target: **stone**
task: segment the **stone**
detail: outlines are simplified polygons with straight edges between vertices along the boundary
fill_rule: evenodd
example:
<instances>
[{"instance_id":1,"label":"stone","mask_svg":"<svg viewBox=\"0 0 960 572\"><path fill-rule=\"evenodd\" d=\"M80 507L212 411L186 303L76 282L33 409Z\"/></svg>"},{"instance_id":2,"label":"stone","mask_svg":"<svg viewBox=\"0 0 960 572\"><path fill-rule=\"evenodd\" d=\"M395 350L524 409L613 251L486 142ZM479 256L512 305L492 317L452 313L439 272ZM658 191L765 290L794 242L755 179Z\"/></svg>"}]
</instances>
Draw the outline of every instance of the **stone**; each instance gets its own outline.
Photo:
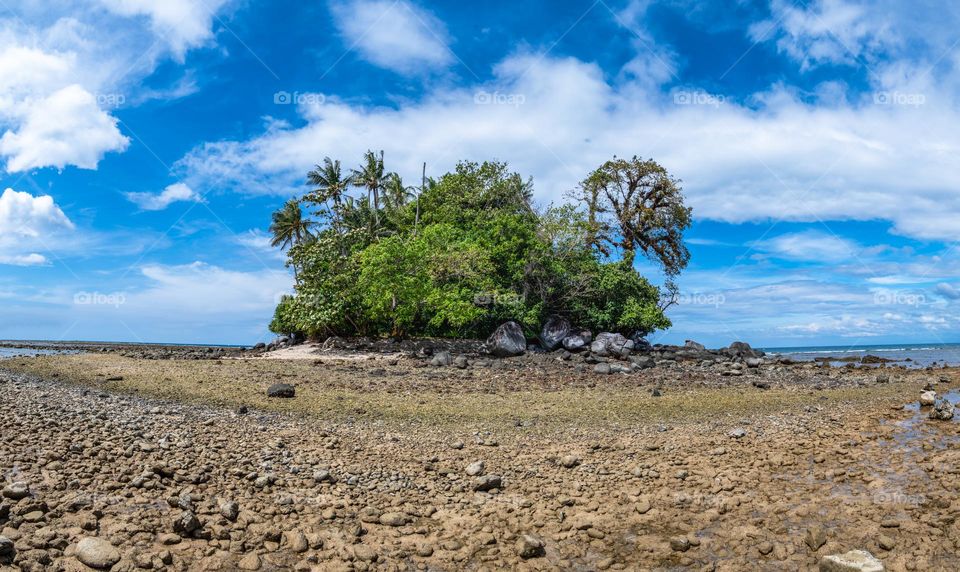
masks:
<instances>
[{"instance_id":1,"label":"stone","mask_svg":"<svg viewBox=\"0 0 960 572\"><path fill-rule=\"evenodd\" d=\"M379 556L377 552L372 547L361 544L354 547L354 556L359 560L363 562L375 562Z\"/></svg>"},{"instance_id":2,"label":"stone","mask_svg":"<svg viewBox=\"0 0 960 572\"><path fill-rule=\"evenodd\" d=\"M464 356L458 356L454 361L453 366L459 369L466 369L469 364L468 359Z\"/></svg>"},{"instance_id":3,"label":"stone","mask_svg":"<svg viewBox=\"0 0 960 572\"><path fill-rule=\"evenodd\" d=\"M819 564L819 572L885 572L884 564L868 552L863 550L853 550L843 554L823 556Z\"/></svg>"},{"instance_id":4,"label":"stone","mask_svg":"<svg viewBox=\"0 0 960 572\"><path fill-rule=\"evenodd\" d=\"M818 526L814 526L807 529L804 539L804 543L808 546L811 551L816 552L827 542L826 534L823 528Z\"/></svg>"},{"instance_id":5,"label":"stone","mask_svg":"<svg viewBox=\"0 0 960 572\"><path fill-rule=\"evenodd\" d=\"M560 465L565 468L571 469L576 467L581 464L581 460L578 456L574 455L566 455L560 459Z\"/></svg>"},{"instance_id":6,"label":"stone","mask_svg":"<svg viewBox=\"0 0 960 572\"><path fill-rule=\"evenodd\" d=\"M101 538L88 537L79 541L76 548L76 556L79 561L89 567L100 570L104 570L109 569L122 559L119 551L109 542Z\"/></svg>"},{"instance_id":7,"label":"stone","mask_svg":"<svg viewBox=\"0 0 960 572\"><path fill-rule=\"evenodd\" d=\"M502 488L502 478L497 475L487 475L479 477L475 482L474 491L483 492Z\"/></svg>"},{"instance_id":8,"label":"stone","mask_svg":"<svg viewBox=\"0 0 960 572\"><path fill-rule=\"evenodd\" d=\"M24 499L30 496L29 484L22 482L15 482L4 487L0 493L3 497L17 501Z\"/></svg>"},{"instance_id":9,"label":"stone","mask_svg":"<svg viewBox=\"0 0 960 572\"><path fill-rule=\"evenodd\" d=\"M738 341L731 344L729 347L722 350L722 353L731 357L750 358L758 358L763 357L764 353L756 350L754 350L748 343Z\"/></svg>"},{"instance_id":10,"label":"stone","mask_svg":"<svg viewBox=\"0 0 960 572\"><path fill-rule=\"evenodd\" d=\"M258 571L262 566L262 561L259 555L255 553L250 553L239 560L237 565L240 570L251 571Z\"/></svg>"},{"instance_id":11,"label":"stone","mask_svg":"<svg viewBox=\"0 0 960 572\"><path fill-rule=\"evenodd\" d=\"M236 521L239 515L239 506L236 502L230 501L220 501L219 508L220 514L225 518L231 522Z\"/></svg>"},{"instance_id":12,"label":"stone","mask_svg":"<svg viewBox=\"0 0 960 572\"><path fill-rule=\"evenodd\" d=\"M747 432L744 428L739 427L732 430L727 434L734 439L740 439L746 436Z\"/></svg>"},{"instance_id":13,"label":"stone","mask_svg":"<svg viewBox=\"0 0 960 572\"><path fill-rule=\"evenodd\" d=\"M201 528L201 524L195 515L189 511L184 511L173 521L173 530L182 537L189 537L194 532Z\"/></svg>"},{"instance_id":14,"label":"stone","mask_svg":"<svg viewBox=\"0 0 960 572\"><path fill-rule=\"evenodd\" d=\"M408 519L405 514L397 512L389 512L381 515L379 518L379 523L386 526L397 527L403 526L408 523Z\"/></svg>"},{"instance_id":15,"label":"stone","mask_svg":"<svg viewBox=\"0 0 960 572\"><path fill-rule=\"evenodd\" d=\"M545 546L542 540L530 534L521 534L516 543L516 552L523 560L542 557L545 555Z\"/></svg>"},{"instance_id":16,"label":"stone","mask_svg":"<svg viewBox=\"0 0 960 572\"><path fill-rule=\"evenodd\" d=\"M589 339L581 334L567 336L562 342L562 345L566 351L576 353L585 350L588 346L590 342Z\"/></svg>"},{"instance_id":17,"label":"stone","mask_svg":"<svg viewBox=\"0 0 960 572\"><path fill-rule=\"evenodd\" d=\"M689 550L691 546L690 540L685 537L672 537L669 542L672 550L679 552L685 552Z\"/></svg>"},{"instance_id":18,"label":"stone","mask_svg":"<svg viewBox=\"0 0 960 572\"><path fill-rule=\"evenodd\" d=\"M937 397L937 393L934 391L925 391L920 394L919 402L921 406L932 406L935 404Z\"/></svg>"},{"instance_id":19,"label":"stone","mask_svg":"<svg viewBox=\"0 0 960 572\"><path fill-rule=\"evenodd\" d=\"M700 351L705 351L706 347L702 344L692 340L686 340L683 348L690 349Z\"/></svg>"},{"instance_id":20,"label":"stone","mask_svg":"<svg viewBox=\"0 0 960 572\"><path fill-rule=\"evenodd\" d=\"M7 557L13 555L15 551L15 545L13 541L8 538L4 536L0 536L0 558Z\"/></svg>"},{"instance_id":21,"label":"stone","mask_svg":"<svg viewBox=\"0 0 960 572\"><path fill-rule=\"evenodd\" d=\"M590 344L590 349L593 354L603 357L613 356L618 357L627 358L634 349L634 342L617 333L604 332L597 335L596 339Z\"/></svg>"},{"instance_id":22,"label":"stone","mask_svg":"<svg viewBox=\"0 0 960 572\"><path fill-rule=\"evenodd\" d=\"M453 364L453 359L450 352L445 351L441 351L436 353L431 360L430 365L438 367L444 367L449 366Z\"/></svg>"},{"instance_id":23,"label":"stone","mask_svg":"<svg viewBox=\"0 0 960 572\"><path fill-rule=\"evenodd\" d=\"M600 375L607 375L611 374L611 368L610 364L604 363L594 365L593 372Z\"/></svg>"},{"instance_id":24,"label":"stone","mask_svg":"<svg viewBox=\"0 0 960 572\"><path fill-rule=\"evenodd\" d=\"M333 483L334 479L331 474L329 470L322 469L315 472L313 476L315 483Z\"/></svg>"},{"instance_id":25,"label":"stone","mask_svg":"<svg viewBox=\"0 0 960 572\"><path fill-rule=\"evenodd\" d=\"M487 351L494 356L503 358L523 355L526 351L527 346L525 336L520 325L512 321L503 324L496 329L486 341Z\"/></svg>"},{"instance_id":26,"label":"stone","mask_svg":"<svg viewBox=\"0 0 960 572\"><path fill-rule=\"evenodd\" d=\"M287 384L272 384L267 391L267 396L271 398L295 398L295 389L293 385Z\"/></svg>"},{"instance_id":27,"label":"stone","mask_svg":"<svg viewBox=\"0 0 960 572\"><path fill-rule=\"evenodd\" d=\"M283 537L284 545L291 551L298 554L305 552L309 549L309 544L305 535L300 530L295 530L286 532Z\"/></svg>"},{"instance_id":28,"label":"stone","mask_svg":"<svg viewBox=\"0 0 960 572\"><path fill-rule=\"evenodd\" d=\"M881 533L877 539L878 545L881 549L886 551L890 551L894 549L896 545L895 540L888 536Z\"/></svg>"},{"instance_id":29,"label":"stone","mask_svg":"<svg viewBox=\"0 0 960 572\"><path fill-rule=\"evenodd\" d=\"M475 461L467 466L465 470L466 474L473 477L479 476L483 474L485 470L485 463L482 461Z\"/></svg>"},{"instance_id":30,"label":"stone","mask_svg":"<svg viewBox=\"0 0 960 572\"><path fill-rule=\"evenodd\" d=\"M567 318L559 316L552 316L547 319L542 328L540 334L540 342L542 347L548 351L554 351L558 349L562 346L564 341L570 334L572 326Z\"/></svg>"},{"instance_id":31,"label":"stone","mask_svg":"<svg viewBox=\"0 0 960 572\"><path fill-rule=\"evenodd\" d=\"M929 419L942 420L951 420L954 416L954 405L947 399L937 398L929 415Z\"/></svg>"}]
</instances>

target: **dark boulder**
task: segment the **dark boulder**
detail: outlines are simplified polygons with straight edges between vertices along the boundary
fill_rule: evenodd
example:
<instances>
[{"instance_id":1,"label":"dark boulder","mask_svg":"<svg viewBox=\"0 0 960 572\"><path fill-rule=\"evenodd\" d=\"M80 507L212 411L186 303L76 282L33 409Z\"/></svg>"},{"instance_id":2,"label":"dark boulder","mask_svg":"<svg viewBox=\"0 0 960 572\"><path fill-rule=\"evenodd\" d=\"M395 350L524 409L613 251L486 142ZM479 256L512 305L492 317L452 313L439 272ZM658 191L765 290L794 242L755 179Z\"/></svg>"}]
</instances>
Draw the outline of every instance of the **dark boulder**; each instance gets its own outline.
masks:
<instances>
[{"instance_id":1,"label":"dark boulder","mask_svg":"<svg viewBox=\"0 0 960 572\"><path fill-rule=\"evenodd\" d=\"M559 349L563 344L564 339L570 335L572 327L568 319L560 316L551 316L545 323L542 328L540 335L540 342L543 348L548 351L553 351Z\"/></svg>"},{"instance_id":2,"label":"dark boulder","mask_svg":"<svg viewBox=\"0 0 960 572\"><path fill-rule=\"evenodd\" d=\"M295 389L293 385L287 384L274 384L269 387L267 391L267 396L273 398L295 398Z\"/></svg>"},{"instance_id":3,"label":"dark boulder","mask_svg":"<svg viewBox=\"0 0 960 572\"><path fill-rule=\"evenodd\" d=\"M496 329L486 341L487 351L491 354L498 357L509 357L523 355L526 351L526 338L520 325L515 322L511 321L503 324Z\"/></svg>"},{"instance_id":4,"label":"dark boulder","mask_svg":"<svg viewBox=\"0 0 960 572\"><path fill-rule=\"evenodd\" d=\"M653 350L653 346L645 338L645 334L641 332L635 332L630 338L634 345L634 352L647 353Z\"/></svg>"},{"instance_id":5,"label":"dark boulder","mask_svg":"<svg viewBox=\"0 0 960 572\"><path fill-rule=\"evenodd\" d=\"M703 351L706 349L704 345L695 341L691 340L686 340L684 347L688 349L698 350L699 351Z\"/></svg>"},{"instance_id":6,"label":"dark boulder","mask_svg":"<svg viewBox=\"0 0 960 572\"><path fill-rule=\"evenodd\" d=\"M764 352L753 349L748 343L738 341L731 344L729 347L722 350L722 353L731 357L748 358L756 358L763 357Z\"/></svg>"}]
</instances>

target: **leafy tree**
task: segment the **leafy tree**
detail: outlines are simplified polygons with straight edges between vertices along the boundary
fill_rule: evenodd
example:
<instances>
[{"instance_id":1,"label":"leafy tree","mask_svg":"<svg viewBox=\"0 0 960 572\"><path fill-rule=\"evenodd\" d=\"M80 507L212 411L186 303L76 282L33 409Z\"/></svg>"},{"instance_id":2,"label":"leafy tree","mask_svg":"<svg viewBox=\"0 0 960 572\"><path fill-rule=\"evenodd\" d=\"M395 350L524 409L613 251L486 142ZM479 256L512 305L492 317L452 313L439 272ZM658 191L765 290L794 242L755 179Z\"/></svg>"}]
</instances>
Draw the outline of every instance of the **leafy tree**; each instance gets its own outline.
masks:
<instances>
[{"instance_id":1,"label":"leafy tree","mask_svg":"<svg viewBox=\"0 0 960 572\"><path fill-rule=\"evenodd\" d=\"M672 177L662 166L652 160L641 160L635 156L629 160L615 158L605 163L582 182L577 197L586 207L591 228L591 240L596 248L605 255L610 255L610 246L619 251L623 260L633 264L638 250L646 256L659 263L668 277L675 277L687 266L690 255L683 241L683 233L691 225L691 209L685 205L680 182Z\"/></svg>"}]
</instances>

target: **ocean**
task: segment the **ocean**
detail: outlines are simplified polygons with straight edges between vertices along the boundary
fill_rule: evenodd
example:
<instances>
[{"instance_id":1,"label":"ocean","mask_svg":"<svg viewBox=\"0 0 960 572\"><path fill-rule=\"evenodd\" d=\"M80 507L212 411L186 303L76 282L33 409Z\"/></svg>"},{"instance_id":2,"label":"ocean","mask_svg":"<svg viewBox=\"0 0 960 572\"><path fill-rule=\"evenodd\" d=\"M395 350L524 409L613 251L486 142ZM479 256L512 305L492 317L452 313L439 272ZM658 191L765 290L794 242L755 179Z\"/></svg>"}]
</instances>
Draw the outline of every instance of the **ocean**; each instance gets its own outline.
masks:
<instances>
[{"instance_id":1,"label":"ocean","mask_svg":"<svg viewBox=\"0 0 960 572\"><path fill-rule=\"evenodd\" d=\"M842 346L820 346L777 348L761 348L768 353L781 355L799 361L812 361L817 358L828 358L835 363L844 363L850 358L857 358L870 355L894 361L890 365L903 365L909 367L925 367L935 365L945 365L956 366L960 365L960 344L951 343L949 344L898 344Z\"/></svg>"}]
</instances>

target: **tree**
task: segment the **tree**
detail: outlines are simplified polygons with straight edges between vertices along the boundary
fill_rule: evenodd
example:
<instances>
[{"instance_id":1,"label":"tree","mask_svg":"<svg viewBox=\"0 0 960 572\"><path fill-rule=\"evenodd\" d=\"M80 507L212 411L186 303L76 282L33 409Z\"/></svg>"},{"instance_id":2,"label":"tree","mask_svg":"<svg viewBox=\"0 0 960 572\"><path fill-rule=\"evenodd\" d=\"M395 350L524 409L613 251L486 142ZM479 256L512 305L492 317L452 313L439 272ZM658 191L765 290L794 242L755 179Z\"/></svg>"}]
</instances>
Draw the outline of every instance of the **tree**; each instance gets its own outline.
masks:
<instances>
[{"instance_id":1,"label":"tree","mask_svg":"<svg viewBox=\"0 0 960 572\"><path fill-rule=\"evenodd\" d=\"M280 209L272 214L272 223L269 230L273 237L271 243L273 247L279 247L286 249L299 244L313 237L312 230L317 224L313 221L304 218L298 199L291 199Z\"/></svg>"},{"instance_id":2,"label":"tree","mask_svg":"<svg viewBox=\"0 0 960 572\"><path fill-rule=\"evenodd\" d=\"M338 208L342 203L343 197L352 183L352 176L343 177L340 160L332 161L329 157L325 157L322 166L317 164L315 169L307 174L308 184L316 188L306 195L303 200L315 204L326 204L332 200L334 208Z\"/></svg>"},{"instance_id":3,"label":"tree","mask_svg":"<svg viewBox=\"0 0 960 572\"><path fill-rule=\"evenodd\" d=\"M369 149L364 156L364 160L359 169L352 170L351 178L354 186L361 187L367 189L369 203L372 195L372 203L375 227L379 227L380 221L379 217L380 193L385 182L384 157L384 151L380 151L379 156ZM372 236L375 228L370 229Z\"/></svg>"},{"instance_id":4,"label":"tree","mask_svg":"<svg viewBox=\"0 0 960 572\"><path fill-rule=\"evenodd\" d=\"M660 165L652 160L641 160L635 156L629 160L615 158L605 163L582 182L576 197L586 207L593 246L606 256L610 255L610 247L619 251L623 260L633 265L638 251L659 264L668 277L675 277L687 266L690 255L683 241L683 233L690 226L692 209L685 206L680 181L675 179Z\"/></svg>"}]
</instances>

